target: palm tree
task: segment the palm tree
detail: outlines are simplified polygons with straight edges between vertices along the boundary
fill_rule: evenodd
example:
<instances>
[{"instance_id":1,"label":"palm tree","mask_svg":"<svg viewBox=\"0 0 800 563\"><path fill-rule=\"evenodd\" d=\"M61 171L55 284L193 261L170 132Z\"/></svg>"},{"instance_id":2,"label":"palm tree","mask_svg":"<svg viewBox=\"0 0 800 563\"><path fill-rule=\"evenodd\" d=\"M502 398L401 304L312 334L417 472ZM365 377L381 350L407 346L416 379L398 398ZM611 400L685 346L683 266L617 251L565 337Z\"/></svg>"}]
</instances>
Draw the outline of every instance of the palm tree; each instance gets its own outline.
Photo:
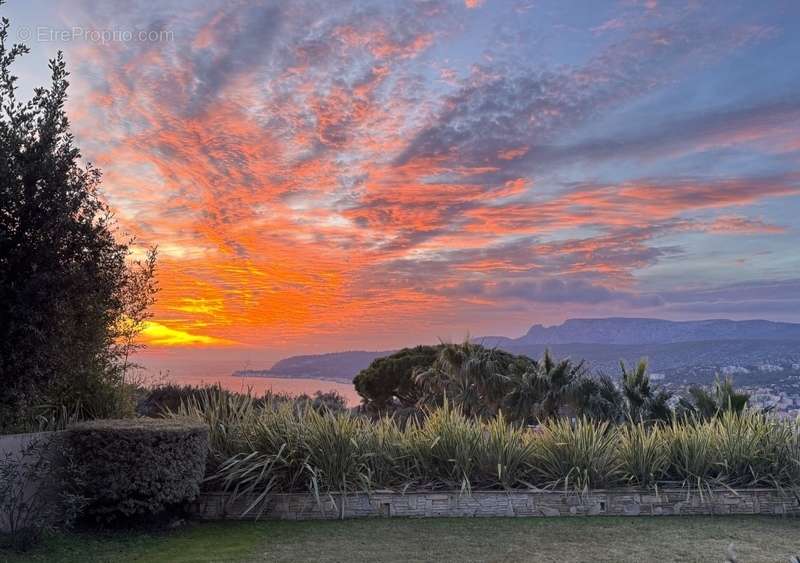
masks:
<instances>
[{"instance_id":1,"label":"palm tree","mask_svg":"<svg viewBox=\"0 0 800 563\"><path fill-rule=\"evenodd\" d=\"M668 421L672 415L669 405L670 394L663 390L655 390L651 385L651 381L647 371L648 367L646 359L641 359L634 370L628 370L624 361L620 362L622 373L622 392L627 404L628 416L632 421Z\"/></svg>"},{"instance_id":2,"label":"palm tree","mask_svg":"<svg viewBox=\"0 0 800 563\"><path fill-rule=\"evenodd\" d=\"M624 361L620 361L620 365L622 373L622 387L623 393L628 405L628 409L632 419L637 421L641 419L641 413L647 398L650 393L650 381L647 372L647 364L645 360L641 359L634 370L628 370Z\"/></svg>"},{"instance_id":3,"label":"palm tree","mask_svg":"<svg viewBox=\"0 0 800 563\"><path fill-rule=\"evenodd\" d=\"M585 377L578 385L573 399L578 416L583 416L593 420L613 422L619 422L626 417L626 406L624 397L613 381L611 377L602 374L596 377Z\"/></svg>"},{"instance_id":4,"label":"palm tree","mask_svg":"<svg viewBox=\"0 0 800 563\"><path fill-rule=\"evenodd\" d=\"M704 419L714 418L724 412L741 413L747 407L750 395L746 393L736 392L732 377L721 378L717 375L711 392L699 387L691 387L688 391L690 398L681 398L679 406L685 415L694 415Z\"/></svg>"},{"instance_id":5,"label":"palm tree","mask_svg":"<svg viewBox=\"0 0 800 563\"><path fill-rule=\"evenodd\" d=\"M504 399L504 412L508 414L510 419L525 424L533 422L542 398L542 387L537 364L534 360L525 362L514 362L507 376L509 389Z\"/></svg>"},{"instance_id":6,"label":"palm tree","mask_svg":"<svg viewBox=\"0 0 800 563\"><path fill-rule=\"evenodd\" d=\"M542 358L537 364L536 375L541 393L541 398L538 407L538 417L543 420L557 416L562 407L572 400L577 389L586 372L583 362L574 365L569 358L558 361L554 360L547 348Z\"/></svg>"},{"instance_id":7,"label":"palm tree","mask_svg":"<svg viewBox=\"0 0 800 563\"><path fill-rule=\"evenodd\" d=\"M503 352L486 348L467 340L461 344L445 344L431 368L415 373L415 380L422 390L422 402L429 405L440 405L446 400L462 409L464 413L470 416L490 416L496 414L505 395L507 380L503 373L511 356Z\"/></svg>"}]
</instances>

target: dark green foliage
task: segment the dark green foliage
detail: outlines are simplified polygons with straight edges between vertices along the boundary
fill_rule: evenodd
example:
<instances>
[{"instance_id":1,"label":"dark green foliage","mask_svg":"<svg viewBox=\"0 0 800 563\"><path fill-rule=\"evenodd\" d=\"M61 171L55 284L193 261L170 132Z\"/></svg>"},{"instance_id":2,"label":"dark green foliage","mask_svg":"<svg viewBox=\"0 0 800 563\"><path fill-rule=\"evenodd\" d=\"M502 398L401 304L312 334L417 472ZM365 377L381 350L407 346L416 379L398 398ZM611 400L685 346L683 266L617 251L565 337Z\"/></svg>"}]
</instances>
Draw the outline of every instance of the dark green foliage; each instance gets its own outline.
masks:
<instances>
[{"instance_id":1,"label":"dark green foliage","mask_svg":"<svg viewBox=\"0 0 800 563\"><path fill-rule=\"evenodd\" d=\"M635 422L666 422L671 420L673 414L669 404L671 394L653 385L647 372L647 363L644 359L639 361L635 369L629 370L624 362L620 362L622 377L618 387L608 375L601 375L593 377L581 377L574 388L573 403L578 414L594 420L603 420L618 423L627 420Z\"/></svg>"},{"instance_id":2,"label":"dark green foliage","mask_svg":"<svg viewBox=\"0 0 800 563\"><path fill-rule=\"evenodd\" d=\"M641 359L634 370L628 370L624 362L620 362L622 374L622 392L624 396L627 408L627 414L630 419L636 422L641 421L669 421L673 415L668 404L671 395L663 390L658 390L652 386L647 370L647 360Z\"/></svg>"},{"instance_id":3,"label":"dark green foliage","mask_svg":"<svg viewBox=\"0 0 800 563\"><path fill-rule=\"evenodd\" d=\"M498 349L489 349L477 344L466 342L462 344L448 344L443 347L433 365L427 370L418 372L415 379L420 387L422 403L427 406L440 406L446 398L452 404L457 406L468 416L491 417L502 411L507 414L510 420L529 424L555 417L565 409L573 406L582 381L587 377L582 363L574 363L569 359L555 360L547 350L541 360L537 361L522 355L517 356Z\"/></svg>"},{"instance_id":4,"label":"dark green foliage","mask_svg":"<svg viewBox=\"0 0 800 563\"><path fill-rule=\"evenodd\" d=\"M64 433L64 455L68 460L77 461L65 475L67 493L88 499L83 513L86 518L105 524L121 520L150 518L179 507L197 496L205 469L208 450L208 430L205 424L176 418L164 419L98 420L76 424Z\"/></svg>"},{"instance_id":5,"label":"dark green foliage","mask_svg":"<svg viewBox=\"0 0 800 563\"><path fill-rule=\"evenodd\" d=\"M514 371L532 370L536 364L532 361L498 349L491 349L467 341L461 344L446 344L442 346L434 363L426 370L419 370L414 378L421 392L420 403L426 406L440 406L446 400L462 409L464 415L485 417L494 416L502 407L511 385L511 380L508 376L514 365Z\"/></svg>"},{"instance_id":6,"label":"dark green foliage","mask_svg":"<svg viewBox=\"0 0 800 563\"><path fill-rule=\"evenodd\" d=\"M503 411L512 421L530 421L535 417L542 394L540 373L536 365L532 366L528 363L515 362L511 366L508 376L508 384L509 388L504 401Z\"/></svg>"},{"instance_id":7,"label":"dark green foliage","mask_svg":"<svg viewBox=\"0 0 800 563\"><path fill-rule=\"evenodd\" d=\"M330 391L326 392L316 391L313 397L305 394L299 396L295 398L291 399L299 405L307 405L317 412L343 412L348 410L346 399L336 391Z\"/></svg>"},{"instance_id":8,"label":"dark green foliage","mask_svg":"<svg viewBox=\"0 0 800 563\"><path fill-rule=\"evenodd\" d=\"M177 412L182 404L202 400L209 394L221 395L225 397L242 394L222 388L219 384L211 386L198 386L169 383L149 388L139 388L140 397L136 407L137 415L144 417L160 417L169 412ZM251 398L256 403L264 400L259 398Z\"/></svg>"},{"instance_id":9,"label":"dark green foliage","mask_svg":"<svg viewBox=\"0 0 800 563\"><path fill-rule=\"evenodd\" d=\"M179 408L182 402L187 402L199 397L205 393L210 389L218 389L220 393L227 393L229 392L217 387L212 388L187 385L170 384L166 384L150 388L141 390L141 395L136 407L137 415L145 417L158 417L170 411L174 412Z\"/></svg>"},{"instance_id":10,"label":"dark green foliage","mask_svg":"<svg viewBox=\"0 0 800 563\"><path fill-rule=\"evenodd\" d=\"M362 398L365 407L371 412L382 412L399 408L410 407L416 404L420 396L420 390L414 380L414 376L417 372L429 369L433 364L443 346L419 346L412 348L405 348L389 356L376 359L365 369L355 376L353 380L356 390Z\"/></svg>"},{"instance_id":11,"label":"dark green foliage","mask_svg":"<svg viewBox=\"0 0 800 563\"><path fill-rule=\"evenodd\" d=\"M566 408L574 408L580 387L587 374L582 363L573 363L569 358L555 360L547 349L542 357L538 362L524 356L516 356L508 367L506 379L506 391L502 408L512 416L512 420L528 423L533 423L555 417Z\"/></svg>"},{"instance_id":12,"label":"dark green foliage","mask_svg":"<svg viewBox=\"0 0 800 563\"><path fill-rule=\"evenodd\" d=\"M609 376L605 375L600 375L595 377L584 377L577 386L573 395L575 408L578 415L594 420L616 422L620 422L627 417L623 395Z\"/></svg>"},{"instance_id":13,"label":"dark green foliage","mask_svg":"<svg viewBox=\"0 0 800 563\"><path fill-rule=\"evenodd\" d=\"M411 416L424 416L425 409L441 406L446 401L460 409L468 417L491 418L502 412L512 422L534 424L563 415L578 415L591 419L618 423L627 419L646 422L669 421L673 415L670 405L670 394L652 384L644 360L640 361L635 370L630 370L622 363L622 379L619 385L606 375L592 376L583 362L573 362L569 358L555 359L547 349L541 359L537 360L467 341L460 344L443 344L435 347L425 346L403 350L385 358L379 358L357 376L354 381L368 413L395 413L402 421Z\"/></svg>"},{"instance_id":14,"label":"dark green foliage","mask_svg":"<svg viewBox=\"0 0 800 563\"><path fill-rule=\"evenodd\" d=\"M94 166L81 164L79 149L75 147L64 107L67 96L68 74L61 53L50 62L51 86L36 89L32 100L23 102L16 98L16 79L11 73L11 65L28 49L22 45L7 46L9 20L3 19L0 29L0 320L0 429L26 423L32 408L44 404L81 408L87 415L106 416L120 409L120 393L130 353L155 291L153 280L155 253L138 265L128 265L129 245L116 239L113 216L99 193L100 173Z\"/></svg>"},{"instance_id":15,"label":"dark green foliage","mask_svg":"<svg viewBox=\"0 0 800 563\"><path fill-rule=\"evenodd\" d=\"M582 362L575 364L568 358L556 361L546 349L543 357L537 364L537 375L542 390L540 403L538 409L538 417L542 420L555 417L566 403L573 402L575 393L581 380L586 376L586 371Z\"/></svg>"},{"instance_id":16,"label":"dark green foliage","mask_svg":"<svg viewBox=\"0 0 800 563\"><path fill-rule=\"evenodd\" d=\"M680 399L678 410L680 415L698 417L702 419L707 419L719 416L726 412L740 413L744 411L750 398L749 394L736 391L731 376L721 380L718 375L710 392L703 388L694 386L688 390L689 396Z\"/></svg>"},{"instance_id":17,"label":"dark green foliage","mask_svg":"<svg viewBox=\"0 0 800 563\"><path fill-rule=\"evenodd\" d=\"M150 388L139 388L138 392L140 396L136 408L137 415L145 417L161 417L170 412L178 412L182 404L190 404L196 402L203 402L209 394L218 395L217 400L224 401L229 397L242 397L250 393L239 393L225 389L218 385L207 387L174 384L170 383ZM336 412L347 410L346 399L336 391L323 392L318 391L312 396L305 394L295 396L268 391L261 397L249 397L254 405L259 407L267 404L292 403L296 404L298 408L310 407L320 412L328 410Z\"/></svg>"}]
</instances>

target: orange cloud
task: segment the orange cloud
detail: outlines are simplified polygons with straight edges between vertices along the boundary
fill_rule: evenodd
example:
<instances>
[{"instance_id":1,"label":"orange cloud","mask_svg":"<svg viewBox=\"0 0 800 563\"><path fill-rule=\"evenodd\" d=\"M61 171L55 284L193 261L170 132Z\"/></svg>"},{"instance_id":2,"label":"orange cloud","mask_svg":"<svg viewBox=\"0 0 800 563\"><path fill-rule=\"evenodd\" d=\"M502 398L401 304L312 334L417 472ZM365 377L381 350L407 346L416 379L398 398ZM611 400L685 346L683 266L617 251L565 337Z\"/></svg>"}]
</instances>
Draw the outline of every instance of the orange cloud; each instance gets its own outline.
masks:
<instances>
[{"instance_id":1,"label":"orange cloud","mask_svg":"<svg viewBox=\"0 0 800 563\"><path fill-rule=\"evenodd\" d=\"M778 234L786 232L786 227L766 223L760 220L753 220L742 217L728 216L724 216L716 219L707 226L708 232L721 233L746 234Z\"/></svg>"}]
</instances>

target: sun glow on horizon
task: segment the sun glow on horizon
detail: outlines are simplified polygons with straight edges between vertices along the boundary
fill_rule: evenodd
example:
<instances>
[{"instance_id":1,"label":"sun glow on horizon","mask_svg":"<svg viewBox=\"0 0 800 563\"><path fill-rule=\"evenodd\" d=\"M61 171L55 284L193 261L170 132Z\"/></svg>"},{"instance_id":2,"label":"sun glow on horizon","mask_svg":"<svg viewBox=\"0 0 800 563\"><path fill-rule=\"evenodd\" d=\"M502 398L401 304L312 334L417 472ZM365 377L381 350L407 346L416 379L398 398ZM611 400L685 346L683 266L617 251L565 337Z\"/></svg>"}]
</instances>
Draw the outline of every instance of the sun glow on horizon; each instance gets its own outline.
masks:
<instances>
[{"instance_id":1,"label":"sun glow on horizon","mask_svg":"<svg viewBox=\"0 0 800 563\"><path fill-rule=\"evenodd\" d=\"M152 321L145 321L141 333L142 339L146 344L157 347L182 347L203 346L214 347L233 346L238 344L229 340L190 332L168 327L158 322Z\"/></svg>"}]
</instances>

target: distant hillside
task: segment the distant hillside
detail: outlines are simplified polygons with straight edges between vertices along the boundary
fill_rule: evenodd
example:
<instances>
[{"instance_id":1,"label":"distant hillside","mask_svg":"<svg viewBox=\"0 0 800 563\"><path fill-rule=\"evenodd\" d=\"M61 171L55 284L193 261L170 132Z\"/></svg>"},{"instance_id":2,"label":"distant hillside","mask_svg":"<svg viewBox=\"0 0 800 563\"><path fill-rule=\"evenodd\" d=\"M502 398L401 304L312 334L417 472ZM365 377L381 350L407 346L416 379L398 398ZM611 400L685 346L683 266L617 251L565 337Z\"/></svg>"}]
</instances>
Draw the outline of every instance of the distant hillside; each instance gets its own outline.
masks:
<instances>
[{"instance_id":1,"label":"distant hillside","mask_svg":"<svg viewBox=\"0 0 800 563\"><path fill-rule=\"evenodd\" d=\"M234 372L235 376L259 377L284 377L322 379L331 379L349 381L362 369L368 366L374 359L391 354L394 351L347 351L345 352L331 353L316 355L305 355L288 357L277 362L269 369L261 370L245 370Z\"/></svg>"},{"instance_id":2,"label":"distant hillside","mask_svg":"<svg viewBox=\"0 0 800 563\"><path fill-rule=\"evenodd\" d=\"M718 320L678 322L655 319L620 318L571 319L558 326L546 327L535 324L523 337L515 338L489 336L474 339L486 346L501 348L513 353L539 357L547 347L558 357L568 356L576 360L583 359L594 369L616 374L620 358L632 363L642 357L648 358L652 372L664 372L677 379L700 377L707 379L724 366L756 366L764 364L794 365L800 362L800 324L771 322L762 320L742 321ZM236 375L333 379L347 382L376 358L388 355L393 351L350 351L317 355L294 356L279 361L271 369L240 372Z\"/></svg>"},{"instance_id":3,"label":"distant hillside","mask_svg":"<svg viewBox=\"0 0 800 563\"><path fill-rule=\"evenodd\" d=\"M680 342L729 340L800 340L800 324L775 322L760 320L734 321L729 320L675 321L641 318L602 318L600 319L570 319L560 325L548 327L541 325L533 325L524 336L514 339L495 337L498 343L555 345L572 343L633 345L638 344L666 344ZM483 340L492 340L491 336Z\"/></svg>"}]
</instances>

